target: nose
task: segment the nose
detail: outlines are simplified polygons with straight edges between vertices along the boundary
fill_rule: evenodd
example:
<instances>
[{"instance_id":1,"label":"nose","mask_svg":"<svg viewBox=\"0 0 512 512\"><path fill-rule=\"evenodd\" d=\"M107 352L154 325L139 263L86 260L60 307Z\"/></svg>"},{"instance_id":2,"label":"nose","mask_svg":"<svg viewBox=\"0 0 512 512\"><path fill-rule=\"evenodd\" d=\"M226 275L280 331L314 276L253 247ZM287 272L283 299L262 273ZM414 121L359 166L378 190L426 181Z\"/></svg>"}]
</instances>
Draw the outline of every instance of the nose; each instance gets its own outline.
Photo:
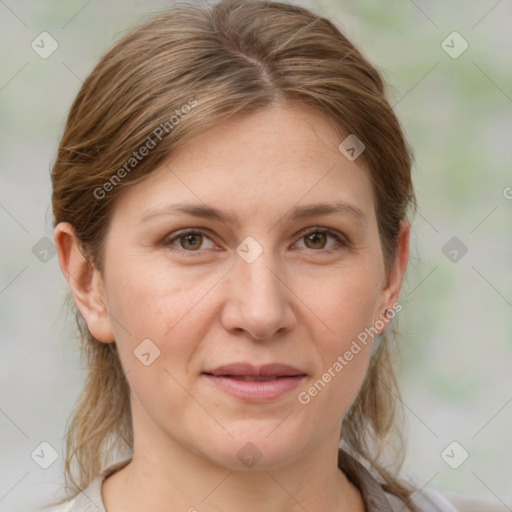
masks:
<instances>
[{"instance_id":1,"label":"nose","mask_svg":"<svg viewBox=\"0 0 512 512\"><path fill-rule=\"evenodd\" d=\"M249 263L237 255L234 266L226 277L226 298L221 315L221 322L225 329L233 334L246 333L255 339L261 340L268 339L292 330L296 322L296 315L294 311L292 302L294 296L287 283L280 267L271 256L264 251L255 261Z\"/></svg>"}]
</instances>

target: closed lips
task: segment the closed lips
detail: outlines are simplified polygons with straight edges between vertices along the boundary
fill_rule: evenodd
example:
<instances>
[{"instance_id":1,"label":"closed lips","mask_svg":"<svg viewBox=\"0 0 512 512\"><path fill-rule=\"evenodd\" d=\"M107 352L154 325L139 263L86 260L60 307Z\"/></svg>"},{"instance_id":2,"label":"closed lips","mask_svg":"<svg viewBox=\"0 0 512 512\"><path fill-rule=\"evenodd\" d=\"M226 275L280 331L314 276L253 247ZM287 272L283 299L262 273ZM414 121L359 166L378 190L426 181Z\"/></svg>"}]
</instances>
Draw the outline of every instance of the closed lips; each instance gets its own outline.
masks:
<instances>
[{"instance_id":1,"label":"closed lips","mask_svg":"<svg viewBox=\"0 0 512 512\"><path fill-rule=\"evenodd\" d=\"M209 369L201 374L216 387L239 401L257 403L270 402L289 395L306 375L303 371L289 365L278 363L272 363L256 367L248 363L241 362L220 366L213 369Z\"/></svg>"}]
</instances>

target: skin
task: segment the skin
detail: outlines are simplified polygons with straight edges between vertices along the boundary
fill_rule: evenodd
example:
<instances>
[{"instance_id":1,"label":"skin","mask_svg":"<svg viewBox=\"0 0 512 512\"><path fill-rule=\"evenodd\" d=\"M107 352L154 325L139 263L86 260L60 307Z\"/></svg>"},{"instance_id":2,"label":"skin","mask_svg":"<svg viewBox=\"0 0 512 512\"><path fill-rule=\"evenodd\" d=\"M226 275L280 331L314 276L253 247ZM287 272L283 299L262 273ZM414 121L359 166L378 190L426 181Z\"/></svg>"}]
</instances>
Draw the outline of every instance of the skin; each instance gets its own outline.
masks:
<instances>
[{"instance_id":1,"label":"skin","mask_svg":"<svg viewBox=\"0 0 512 512\"><path fill-rule=\"evenodd\" d=\"M383 312L397 301L408 258L409 223L402 221L395 261L386 277L369 174L361 157L351 162L337 149L341 140L329 119L304 107L284 104L254 113L234 116L182 148L144 181L124 190L116 204L106 240L106 256L102 273L86 264L70 225L62 222L54 229L60 264L78 306L92 334L102 342L115 340L130 388L134 435L133 462L104 481L101 492L108 512L152 510L244 511L364 511L361 495L337 466L337 451L343 416L354 400L367 371L371 350L370 342L306 406L297 400L298 393L308 389L350 346L357 335L383 318ZM301 369L307 376L296 390L267 403L251 403L232 397L211 384L202 372L220 365L244 360L254 365L279 362ZM293 221L284 216L294 207L343 200L364 213L364 222L352 213L321 214ZM236 214L237 222L198 218L183 213L147 215L175 203L194 203ZM150 338L161 354L147 367L133 353L142 340ZM254 238L264 251L250 264L235 251L248 235ZM236 455L250 441L263 456L251 469L244 466ZM305 237L319 227L335 230L348 242L342 245L331 236ZM178 238L177 231L203 229L204 237Z\"/></svg>"}]
</instances>

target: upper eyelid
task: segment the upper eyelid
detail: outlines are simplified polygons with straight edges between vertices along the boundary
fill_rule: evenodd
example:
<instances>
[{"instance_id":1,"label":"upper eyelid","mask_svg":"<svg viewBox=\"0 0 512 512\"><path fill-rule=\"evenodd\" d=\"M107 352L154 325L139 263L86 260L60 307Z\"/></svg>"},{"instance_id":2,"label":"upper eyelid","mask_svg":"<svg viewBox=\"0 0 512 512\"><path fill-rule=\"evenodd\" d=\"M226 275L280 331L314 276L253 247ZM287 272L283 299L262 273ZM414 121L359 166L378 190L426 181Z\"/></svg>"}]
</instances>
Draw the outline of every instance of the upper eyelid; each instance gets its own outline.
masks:
<instances>
[{"instance_id":1,"label":"upper eyelid","mask_svg":"<svg viewBox=\"0 0 512 512\"><path fill-rule=\"evenodd\" d=\"M209 231L202 228L185 228L174 232L170 233L166 235L163 239L163 243L168 243L188 234L192 233L193 234L199 234L209 237L213 242L213 239Z\"/></svg>"},{"instance_id":2,"label":"upper eyelid","mask_svg":"<svg viewBox=\"0 0 512 512\"><path fill-rule=\"evenodd\" d=\"M332 236L337 236L344 239L346 238L346 235L336 229L320 226L313 226L309 228L304 228L304 229L298 232L296 236L305 236L306 234L318 232L323 232Z\"/></svg>"}]
</instances>

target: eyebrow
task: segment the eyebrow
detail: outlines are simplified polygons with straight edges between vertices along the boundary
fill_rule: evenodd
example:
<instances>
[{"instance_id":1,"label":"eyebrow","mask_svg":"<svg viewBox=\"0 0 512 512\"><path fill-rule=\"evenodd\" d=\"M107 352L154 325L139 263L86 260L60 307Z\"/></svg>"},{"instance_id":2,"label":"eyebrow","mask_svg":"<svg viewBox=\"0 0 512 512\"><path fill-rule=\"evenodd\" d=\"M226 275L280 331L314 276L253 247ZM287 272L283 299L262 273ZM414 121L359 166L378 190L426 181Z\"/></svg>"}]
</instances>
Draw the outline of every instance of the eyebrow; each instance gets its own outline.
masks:
<instances>
[{"instance_id":1,"label":"eyebrow","mask_svg":"<svg viewBox=\"0 0 512 512\"><path fill-rule=\"evenodd\" d=\"M165 206L165 207L146 210L138 223L142 223L147 221L152 218L159 216L177 214L186 214L197 218L213 220L221 222L225 224L231 224L235 225L239 224L238 218L234 213L217 209L206 205L198 204L179 203ZM367 226L367 219L363 211L354 205L344 202L336 202L334 203L317 203L304 206L296 206L292 208L283 216L281 220L290 220L295 221L321 215L332 214L348 215L354 218L362 224Z\"/></svg>"}]
</instances>

